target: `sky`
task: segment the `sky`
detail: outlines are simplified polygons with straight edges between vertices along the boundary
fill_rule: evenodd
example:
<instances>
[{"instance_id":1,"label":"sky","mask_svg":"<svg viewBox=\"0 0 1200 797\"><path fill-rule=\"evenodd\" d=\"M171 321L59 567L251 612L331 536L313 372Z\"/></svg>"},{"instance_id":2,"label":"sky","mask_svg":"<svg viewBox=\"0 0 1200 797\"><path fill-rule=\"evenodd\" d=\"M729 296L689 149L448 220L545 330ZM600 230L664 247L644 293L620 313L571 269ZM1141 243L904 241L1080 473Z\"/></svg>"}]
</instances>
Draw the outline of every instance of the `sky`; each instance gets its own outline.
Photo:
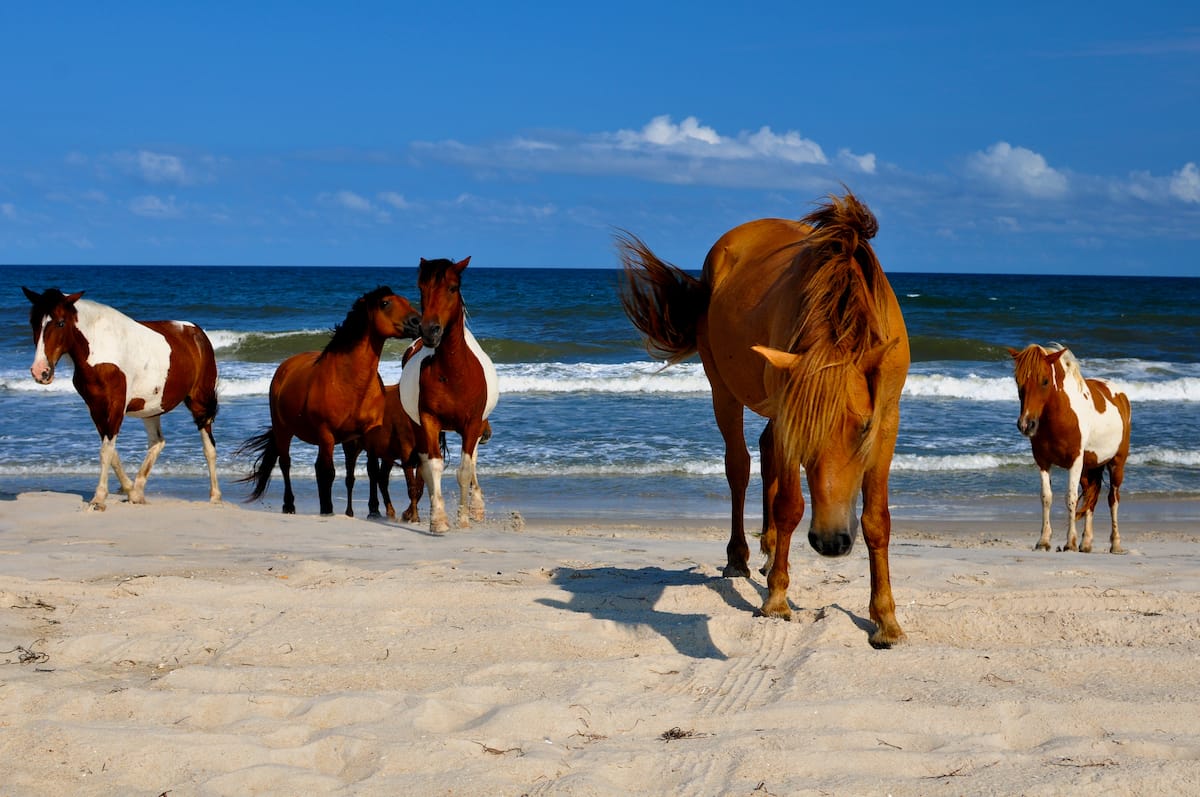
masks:
<instances>
[{"instance_id":1,"label":"sky","mask_svg":"<svg viewBox=\"0 0 1200 797\"><path fill-rule=\"evenodd\" d=\"M1180 2L897 3L707 2L314 2L94 3L0 3L0 264L325 265L408 266L422 257L465 257L482 266L616 267L614 232L633 231L664 258L693 269L725 230L759 217L802 217L828 194L852 190L879 218L876 250L886 271L1200 276L1200 5Z\"/></svg>"}]
</instances>

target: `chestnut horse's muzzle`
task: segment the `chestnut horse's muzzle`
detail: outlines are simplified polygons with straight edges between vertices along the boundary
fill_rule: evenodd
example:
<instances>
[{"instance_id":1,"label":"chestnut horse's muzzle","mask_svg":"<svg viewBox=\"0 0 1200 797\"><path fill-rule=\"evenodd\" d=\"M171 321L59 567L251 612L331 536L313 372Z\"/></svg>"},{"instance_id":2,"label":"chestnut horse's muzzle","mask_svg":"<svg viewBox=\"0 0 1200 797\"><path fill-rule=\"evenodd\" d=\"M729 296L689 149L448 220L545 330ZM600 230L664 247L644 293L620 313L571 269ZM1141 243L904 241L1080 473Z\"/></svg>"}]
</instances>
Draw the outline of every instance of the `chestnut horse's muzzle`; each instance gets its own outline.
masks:
<instances>
[{"instance_id":1,"label":"chestnut horse's muzzle","mask_svg":"<svg viewBox=\"0 0 1200 797\"><path fill-rule=\"evenodd\" d=\"M811 547L822 556L831 557L840 557L849 554L853 548L855 535L853 531L846 529L829 532L820 533L810 528L808 539Z\"/></svg>"},{"instance_id":2,"label":"chestnut horse's muzzle","mask_svg":"<svg viewBox=\"0 0 1200 797\"><path fill-rule=\"evenodd\" d=\"M30 370L32 377L38 384L47 385L53 381L54 375L54 367L43 363L40 368L38 363L34 363Z\"/></svg>"},{"instance_id":3,"label":"chestnut horse's muzzle","mask_svg":"<svg viewBox=\"0 0 1200 797\"><path fill-rule=\"evenodd\" d=\"M403 328L404 337L414 339L422 337L421 324L421 319L419 315L415 313L406 318Z\"/></svg>"},{"instance_id":4,"label":"chestnut horse's muzzle","mask_svg":"<svg viewBox=\"0 0 1200 797\"><path fill-rule=\"evenodd\" d=\"M1017 420L1016 424L1019 431L1026 437L1031 438L1036 434L1039 424L1039 419L1022 414Z\"/></svg>"},{"instance_id":5,"label":"chestnut horse's muzzle","mask_svg":"<svg viewBox=\"0 0 1200 797\"><path fill-rule=\"evenodd\" d=\"M435 348L440 344L444 331L443 325L436 323L426 325L420 325L420 333L423 343L430 348Z\"/></svg>"}]
</instances>

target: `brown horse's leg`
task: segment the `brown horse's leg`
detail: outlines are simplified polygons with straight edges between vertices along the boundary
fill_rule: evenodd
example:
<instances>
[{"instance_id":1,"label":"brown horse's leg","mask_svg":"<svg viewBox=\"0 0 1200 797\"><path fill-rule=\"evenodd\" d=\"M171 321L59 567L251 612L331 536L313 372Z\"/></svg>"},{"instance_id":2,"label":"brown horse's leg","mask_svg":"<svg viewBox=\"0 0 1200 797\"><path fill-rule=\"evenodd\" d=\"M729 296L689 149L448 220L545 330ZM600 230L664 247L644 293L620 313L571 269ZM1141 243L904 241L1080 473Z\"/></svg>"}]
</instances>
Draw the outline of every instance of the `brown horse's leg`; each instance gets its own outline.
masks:
<instances>
[{"instance_id":1,"label":"brown horse's leg","mask_svg":"<svg viewBox=\"0 0 1200 797\"><path fill-rule=\"evenodd\" d=\"M400 518L406 522L419 523L419 503L424 491L424 481L421 475L420 470L409 465L402 466L405 477L410 504Z\"/></svg>"},{"instance_id":2,"label":"brown horse's leg","mask_svg":"<svg viewBox=\"0 0 1200 797\"><path fill-rule=\"evenodd\" d=\"M421 453L421 475L428 487L430 499L430 532L438 534L448 532L450 527L444 505L444 501L441 488L441 480L444 467L444 460L439 456L431 456Z\"/></svg>"},{"instance_id":3,"label":"brown horse's leg","mask_svg":"<svg viewBox=\"0 0 1200 797\"><path fill-rule=\"evenodd\" d=\"M330 516L334 514L332 498L332 487L336 474L333 457L333 441L323 441L318 447L318 456L315 464L315 468L319 502L319 511L322 516Z\"/></svg>"},{"instance_id":4,"label":"brown horse's leg","mask_svg":"<svg viewBox=\"0 0 1200 797\"><path fill-rule=\"evenodd\" d=\"M472 429L464 434L462 452L458 470L459 496L459 525L466 528L471 521L480 522L485 518L485 506L484 497L477 478L476 455L478 441L482 426Z\"/></svg>"},{"instance_id":5,"label":"brown horse's leg","mask_svg":"<svg viewBox=\"0 0 1200 797\"><path fill-rule=\"evenodd\" d=\"M1050 516L1052 501L1052 492L1049 465L1040 469L1042 517L1042 527L1040 536L1034 550L1042 550L1049 551L1051 547L1051 529Z\"/></svg>"},{"instance_id":6,"label":"brown horse's leg","mask_svg":"<svg viewBox=\"0 0 1200 797\"><path fill-rule=\"evenodd\" d=\"M887 648L906 641L906 637L895 616L895 606L890 582L889 553L891 526L890 511L888 505L888 473L892 456L890 452L883 452L875 466L864 476L862 525L863 537L868 549L870 577L870 616L877 628L869 638L870 645L877 648Z\"/></svg>"},{"instance_id":7,"label":"brown horse's leg","mask_svg":"<svg viewBox=\"0 0 1200 797\"><path fill-rule=\"evenodd\" d=\"M767 574L768 594L761 611L765 616L791 619L791 610L787 600L787 592L790 581L788 572L790 545L793 534L803 515L804 505L802 494L799 467L785 461L780 465L777 457L775 471L777 490L771 509L776 529L776 545L770 569Z\"/></svg>"},{"instance_id":8,"label":"brown horse's leg","mask_svg":"<svg viewBox=\"0 0 1200 797\"><path fill-rule=\"evenodd\" d=\"M212 430L212 423L210 421L199 429L202 442L202 446L210 477L210 502L215 503L221 502L222 496L217 477L217 457L214 436Z\"/></svg>"},{"instance_id":9,"label":"brown horse's leg","mask_svg":"<svg viewBox=\"0 0 1200 797\"><path fill-rule=\"evenodd\" d=\"M743 419L743 405L720 384L710 378L712 388L714 416L725 443L725 472L731 495L731 529L727 549L727 563L723 571L725 577L750 577L749 558L749 547L746 540L744 526L745 498L750 476L750 455L745 443Z\"/></svg>"},{"instance_id":10,"label":"brown horse's leg","mask_svg":"<svg viewBox=\"0 0 1200 797\"><path fill-rule=\"evenodd\" d=\"M778 482L775 470L774 439L774 422L769 420L759 438L761 477L763 488L763 528L760 540L760 549L766 558L760 570L760 574L767 575L772 568L776 548L777 532L773 517L772 507L778 492Z\"/></svg>"},{"instance_id":11,"label":"brown horse's leg","mask_svg":"<svg viewBox=\"0 0 1200 797\"><path fill-rule=\"evenodd\" d=\"M295 502L290 475L290 468L291 464L290 449L291 435L276 434L276 446L278 450L278 465L280 469L284 485L282 513L287 514L295 514ZM278 425L273 424L273 429L279 429Z\"/></svg>"},{"instance_id":12,"label":"brown horse's leg","mask_svg":"<svg viewBox=\"0 0 1200 797\"><path fill-rule=\"evenodd\" d=\"M1120 487L1123 480L1124 456L1119 454L1119 458L1114 458L1107 466L1109 475L1110 487L1108 494L1108 503L1111 518L1110 553L1115 554L1127 553L1121 545L1118 521L1118 516L1120 497Z\"/></svg>"},{"instance_id":13,"label":"brown horse's leg","mask_svg":"<svg viewBox=\"0 0 1200 797\"><path fill-rule=\"evenodd\" d=\"M346 505L346 517L354 517L352 501L353 488L356 482L355 473L355 467L358 455L362 449L357 440L342 442L345 467Z\"/></svg>"},{"instance_id":14,"label":"brown horse's leg","mask_svg":"<svg viewBox=\"0 0 1200 797\"><path fill-rule=\"evenodd\" d=\"M380 460L376 455L368 453L366 466L369 484L368 493L368 518L376 519L381 517L379 510L379 494L383 495L385 502L388 501L386 488L381 481L380 472Z\"/></svg>"},{"instance_id":15,"label":"brown horse's leg","mask_svg":"<svg viewBox=\"0 0 1200 797\"><path fill-rule=\"evenodd\" d=\"M143 462L136 474L132 488L129 492L129 503L145 503L145 486L151 471L165 445L165 439L161 430L161 415L149 418L144 418L143 421L147 437L147 452Z\"/></svg>"}]
</instances>

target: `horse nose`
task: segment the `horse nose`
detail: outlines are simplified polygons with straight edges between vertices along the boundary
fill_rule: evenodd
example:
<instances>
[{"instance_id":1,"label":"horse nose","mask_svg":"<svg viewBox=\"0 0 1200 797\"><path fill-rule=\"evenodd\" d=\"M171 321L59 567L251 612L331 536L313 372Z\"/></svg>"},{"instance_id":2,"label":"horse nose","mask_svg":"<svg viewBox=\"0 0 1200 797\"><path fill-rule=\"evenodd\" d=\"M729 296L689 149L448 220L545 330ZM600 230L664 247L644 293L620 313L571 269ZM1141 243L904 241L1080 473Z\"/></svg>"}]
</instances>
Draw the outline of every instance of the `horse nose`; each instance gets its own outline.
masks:
<instances>
[{"instance_id":1,"label":"horse nose","mask_svg":"<svg viewBox=\"0 0 1200 797\"><path fill-rule=\"evenodd\" d=\"M831 557L840 557L849 553L853 547L854 537L848 529L827 530L823 531L817 529L809 528L808 539L811 547L822 556Z\"/></svg>"},{"instance_id":2,"label":"horse nose","mask_svg":"<svg viewBox=\"0 0 1200 797\"><path fill-rule=\"evenodd\" d=\"M31 366L31 374L34 380L40 384L48 384L52 381L53 373L49 367L38 368L38 365Z\"/></svg>"},{"instance_id":3,"label":"horse nose","mask_svg":"<svg viewBox=\"0 0 1200 797\"><path fill-rule=\"evenodd\" d=\"M1017 421L1017 426L1020 432L1027 437L1033 437L1037 431L1038 423L1038 419L1028 417L1022 414Z\"/></svg>"},{"instance_id":4,"label":"horse nose","mask_svg":"<svg viewBox=\"0 0 1200 797\"><path fill-rule=\"evenodd\" d=\"M421 336L421 329L420 316L414 313L405 319L403 330L406 336L412 338L416 338Z\"/></svg>"},{"instance_id":5,"label":"horse nose","mask_svg":"<svg viewBox=\"0 0 1200 797\"><path fill-rule=\"evenodd\" d=\"M426 325L422 325L421 330L422 339L427 346L436 347L440 342L443 332L442 324L434 323Z\"/></svg>"}]
</instances>

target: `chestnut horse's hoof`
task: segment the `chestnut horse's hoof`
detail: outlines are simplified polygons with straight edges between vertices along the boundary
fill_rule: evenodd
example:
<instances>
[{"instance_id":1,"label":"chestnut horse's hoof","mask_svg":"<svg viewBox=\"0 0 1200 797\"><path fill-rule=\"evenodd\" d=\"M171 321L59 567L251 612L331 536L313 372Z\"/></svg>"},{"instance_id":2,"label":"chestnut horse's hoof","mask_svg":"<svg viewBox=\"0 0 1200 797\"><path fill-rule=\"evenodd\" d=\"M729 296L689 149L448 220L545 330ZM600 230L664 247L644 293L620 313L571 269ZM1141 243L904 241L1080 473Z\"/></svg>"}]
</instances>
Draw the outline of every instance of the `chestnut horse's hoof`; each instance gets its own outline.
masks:
<instances>
[{"instance_id":1,"label":"chestnut horse's hoof","mask_svg":"<svg viewBox=\"0 0 1200 797\"><path fill-rule=\"evenodd\" d=\"M762 616L789 621L792 619L792 613L790 608L787 604L786 599L780 602L772 602L769 598L760 611Z\"/></svg>"},{"instance_id":2,"label":"chestnut horse's hoof","mask_svg":"<svg viewBox=\"0 0 1200 797\"><path fill-rule=\"evenodd\" d=\"M751 575L748 563L736 563L730 562L724 568L721 575L726 578L736 578L738 577L750 579Z\"/></svg>"}]
</instances>

